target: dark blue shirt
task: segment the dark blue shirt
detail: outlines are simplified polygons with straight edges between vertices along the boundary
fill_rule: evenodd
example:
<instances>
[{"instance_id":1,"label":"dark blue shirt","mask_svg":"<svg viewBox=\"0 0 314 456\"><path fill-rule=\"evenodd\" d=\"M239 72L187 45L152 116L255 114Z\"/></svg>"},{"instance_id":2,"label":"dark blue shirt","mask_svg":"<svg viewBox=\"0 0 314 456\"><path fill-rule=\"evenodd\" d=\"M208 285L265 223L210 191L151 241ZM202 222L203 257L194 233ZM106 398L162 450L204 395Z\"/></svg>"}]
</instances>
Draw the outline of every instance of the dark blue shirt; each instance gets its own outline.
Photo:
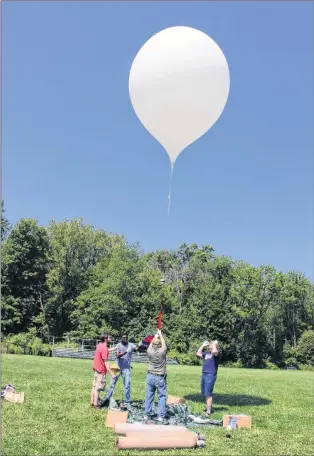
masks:
<instances>
[{"instance_id":1,"label":"dark blue shirt","mask_svg":"<svg viewBox=\"0 0 314 456\"><path fill-rule=\"evenodd\" d=\"M205 373L207 373L215 375L217 374L218 366L218 360L217 356L214 356L211 352L207 351L206 351L202 353L202 357L204 361L203 364L202 372Z\"/></svg>"}]
</instances>

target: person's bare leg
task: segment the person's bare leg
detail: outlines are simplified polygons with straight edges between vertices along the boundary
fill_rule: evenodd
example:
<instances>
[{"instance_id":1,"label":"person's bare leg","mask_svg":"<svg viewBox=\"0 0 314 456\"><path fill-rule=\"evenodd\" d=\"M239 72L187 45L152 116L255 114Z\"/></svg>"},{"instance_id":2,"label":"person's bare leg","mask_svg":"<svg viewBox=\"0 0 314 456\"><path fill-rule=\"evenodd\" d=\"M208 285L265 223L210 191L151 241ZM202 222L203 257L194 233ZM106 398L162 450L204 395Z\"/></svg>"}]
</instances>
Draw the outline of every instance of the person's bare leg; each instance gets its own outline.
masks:
<instances>
[{"instance_id":1,"label":"person's bare leg","mask_svg":"<svg viewBox=\"0 0 314 456\"><path fill-rule=\"evenodd\" d=\"M95 381L95 377L94 375L93 381L91 393L91 406L95 405L94 404L94 396L96 384Z\"/></svg>"},{"instance_id":2,"label":"person's bare leg","mask_svg":"<svg viewBox=\"0 0 314 456\"><path fill-rule=\"evenodd\" d=\"M212 395L211 397L207 397L206 402L207 409L207 413L211 414L209 413L211 413L212 405Z\"/></svg>"},{"instance_id":3,"label":"person's bare leg","mask_svg":"<svg viewBox=\"0 0 314 456\"><path fill-rule=\"evenodd\" d=\"M98 406L99 392L96 388L94 394L94 406L96 407Z\"/></svg>"},{"instance_id":4,"label":"person's bare leg","mask_svg":"<svg viewBox=\"0 0 314 456\"><path fill-rule=\"evenodd\" d=\"M98 407L99 405L99 395L100 391L103 391L105 387L105 376L102 374L98 374L96 377L95 381L94 396L94 407Z\"/></svg>"}]
</instances>

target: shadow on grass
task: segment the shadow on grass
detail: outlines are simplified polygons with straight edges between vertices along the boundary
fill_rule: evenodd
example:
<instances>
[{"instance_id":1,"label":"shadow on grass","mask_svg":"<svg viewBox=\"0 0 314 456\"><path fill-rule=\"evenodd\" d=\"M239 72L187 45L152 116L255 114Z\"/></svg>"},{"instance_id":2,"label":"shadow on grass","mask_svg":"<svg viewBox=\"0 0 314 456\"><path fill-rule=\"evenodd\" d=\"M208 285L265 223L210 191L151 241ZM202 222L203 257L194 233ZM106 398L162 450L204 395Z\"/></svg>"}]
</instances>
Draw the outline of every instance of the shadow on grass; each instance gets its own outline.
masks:
<instances>
[{"instance_id":1,"label":"shadow on grass","mask_svg":"<svg viewBox=\"0 0 314 456\"><path fill-rule=\"evenodd\" d=\"M262 397L246 395L216 394L214 392L213 397L214 406L218 411L218 407L215 405L238 406L263 406L271 404L271 401ZM199 402L204 403L204 397L198 394L186 395L185 398L188 401Z\"/></svg>"},{"instance_id":2,"label":"shadow on grass","mask_svg":"<svg viewBox=\"0 0 314 456\"><path fill-rule=\"evenodd\" d=\"M227 407L222 407L216 406L214 403L213 410L215 412L226 411L230 409ZM203 402L205 405L205 401L203 398ZM204 412L206 409L206 407L204 407Z\"/></svg>"}]
</instances>

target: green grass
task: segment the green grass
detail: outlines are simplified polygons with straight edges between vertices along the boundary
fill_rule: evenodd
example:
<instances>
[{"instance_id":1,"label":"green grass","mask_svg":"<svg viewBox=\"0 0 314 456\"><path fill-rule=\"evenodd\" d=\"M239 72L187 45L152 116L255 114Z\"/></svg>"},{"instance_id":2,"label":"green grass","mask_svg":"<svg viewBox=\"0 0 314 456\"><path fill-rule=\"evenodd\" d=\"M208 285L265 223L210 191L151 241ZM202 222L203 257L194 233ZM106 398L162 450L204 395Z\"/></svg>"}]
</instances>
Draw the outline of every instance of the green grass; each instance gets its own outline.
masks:
<instances>
[{"instance_id":1,"label":"green grass","mask_svg":"<svg viewBox=\"0 0 314 456\"><path fill-rule=\"evenodd\" d=\"M90 392L92 380L91 361L11 355L2 355L2 384L11 383L25 393L25 404L11 404L2 400L2 454L7 456L34 455L46 456L83 455L116 455L115 436L112 430L105 428L106 410L95 410L90 408ZM220 368L215 389L216 396L214 401L215 411L213 418L219 419L226 413L246 413L252 416L253 430L241 429L233 432L231 439L226 439L224 428L201 430L206 434L207 440L205 449L190 450L152 451L140 452L143 456L147 454L156 455L190 455L197 454L230 455L301 455L314 454L314 405L313 395L314 391L313 372L252 370ZM168 394L185 397L193 413L202 413L203 403L199 395L200 381L200 367L168 366ZM145 375L147 366L134 363L132 374L132 399L143 399L145 394ZM120 398L122 391L120 380L114 397ZM138 450L121 454L137 454Z\"/></svg>"}]
</instances>

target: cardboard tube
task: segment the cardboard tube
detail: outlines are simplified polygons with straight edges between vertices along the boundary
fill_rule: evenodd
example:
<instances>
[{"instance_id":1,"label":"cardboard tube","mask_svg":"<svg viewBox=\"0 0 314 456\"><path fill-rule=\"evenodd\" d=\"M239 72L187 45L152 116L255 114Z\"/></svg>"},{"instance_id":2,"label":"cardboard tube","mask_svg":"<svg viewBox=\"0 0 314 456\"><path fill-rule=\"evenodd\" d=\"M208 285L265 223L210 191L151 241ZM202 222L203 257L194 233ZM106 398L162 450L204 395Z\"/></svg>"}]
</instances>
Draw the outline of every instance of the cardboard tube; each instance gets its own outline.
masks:
<instances>
[{"instance_id":1,"label":"cardboard tube","mask_svg":"<svg viewBox=\"0 0 314 456\"><path fill-rule=\"evenodd\" d=\"M168 432L173 431L177 433L184 433L188 431L187 427L182 426L160 425L151 425L139 423L117 423L115 426L115 433L119 435L124 435L129 432Z\"/></svg>"},{"instance_id":2,"label":"cardboard tube","mask_svg":"<svg viewBox=\"0 0 314 456\"><path fill-rule=\"evenodd\" d=\"M165 432L159 431L157 431L153 433L151 432L127 432L124 436L131 439L136 438L138 438L142 440L149 440L153 437L151 436L158 438L157 437L161 439L165 438L181 436L184 435L184 436L189 435L195 437L196 437L196 433L192 431L189 431L183 434L182 433L178 433L174 431Z\"/></svg>"},{"instance_id":3,"label":"cardboard tube","mask_svg":"<svg viewBox=\"0 0 314 456\"><path fill-rule=\"evenodd\" d=\"M134 433L131 437L120 437L117 439L116 446L118 450L125 449L152 449L159 450L157 449L186 448L193 448L197 446L197 439L196 435L191 435L191 433L176 435L172 434L167 435L167 437L162 438L161 437L152 433L151 432L149 440L146 436L144 439L138 433Z\"/></svg>"}]
</instances>

